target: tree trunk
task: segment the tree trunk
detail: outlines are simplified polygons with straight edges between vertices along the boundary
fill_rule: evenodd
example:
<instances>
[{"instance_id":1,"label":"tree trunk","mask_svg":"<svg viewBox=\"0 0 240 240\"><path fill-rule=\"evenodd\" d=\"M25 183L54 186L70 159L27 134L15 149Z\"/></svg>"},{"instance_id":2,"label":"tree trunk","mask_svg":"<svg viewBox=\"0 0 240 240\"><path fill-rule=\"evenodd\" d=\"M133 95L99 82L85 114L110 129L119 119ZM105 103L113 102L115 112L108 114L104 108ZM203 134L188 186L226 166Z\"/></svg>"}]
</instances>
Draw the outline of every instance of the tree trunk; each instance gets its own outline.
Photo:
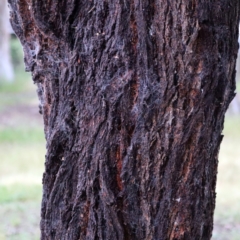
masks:
<instances>
[{"instance_id":1,"label":"tree trunk","mask_svg":"<svg viewBox=\"0 0 240 240\"><path fill-rule=\"evenodd\" d=\"M33 80L37 85L44 121L47 149L43 187L43 196L41 214L41 239L92 240L129 240L210 239L213 226L213 216L215 204L215 190L219 148L222 137L224 115L230 102L234 96L235 84L235 66L238 47L239 0L153 1L101 0L93 1L55 0L49 1L9 0L12 8L11 19L14 29L24 46L26 70L32 71Z\"/></svg>"},{"instance_id":2,"label":"tree trunk","mask_svg":"<svg viewBox=\"0 0 240 240\"><path fill-rule=\"evenodd\" d=\"M8 11L7 4L7 0L0 0L0 78L2 78L9 81L13 80L14 75L13 70L10 53L10 28Z\"/></svg>"}]
</instances>

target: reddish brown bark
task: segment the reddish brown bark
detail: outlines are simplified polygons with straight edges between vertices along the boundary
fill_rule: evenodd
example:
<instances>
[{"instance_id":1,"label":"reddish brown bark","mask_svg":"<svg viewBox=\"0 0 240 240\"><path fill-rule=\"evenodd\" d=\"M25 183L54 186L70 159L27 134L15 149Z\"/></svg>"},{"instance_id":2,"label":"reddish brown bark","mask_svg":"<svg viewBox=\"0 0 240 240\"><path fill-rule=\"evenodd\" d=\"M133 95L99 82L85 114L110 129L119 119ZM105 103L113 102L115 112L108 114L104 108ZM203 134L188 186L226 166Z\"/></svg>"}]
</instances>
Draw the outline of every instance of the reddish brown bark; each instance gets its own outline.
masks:
<instances>
[{"instance_id":1,"label":"reddish brown bark","mask_svg":"<svg viewBox=\"0 0 240 240\"><path fill-rule=\"evenodd\" d=\"M37 85L44 121L47 144L46 167L43 179L43 191L41 233L41 239L113 239L119 240L152 239L156 240L171 239L210 239L213 226L213 218L218 155L225 112L234 95L235 85L235 64L238 46L239 0L155 1L131 1L119 0L77 1L71 0L53 1L10 0L12 11L11 19L14 29L24 45L26 69L32 72L34 81Z\"/></svg>"}]
</instances>

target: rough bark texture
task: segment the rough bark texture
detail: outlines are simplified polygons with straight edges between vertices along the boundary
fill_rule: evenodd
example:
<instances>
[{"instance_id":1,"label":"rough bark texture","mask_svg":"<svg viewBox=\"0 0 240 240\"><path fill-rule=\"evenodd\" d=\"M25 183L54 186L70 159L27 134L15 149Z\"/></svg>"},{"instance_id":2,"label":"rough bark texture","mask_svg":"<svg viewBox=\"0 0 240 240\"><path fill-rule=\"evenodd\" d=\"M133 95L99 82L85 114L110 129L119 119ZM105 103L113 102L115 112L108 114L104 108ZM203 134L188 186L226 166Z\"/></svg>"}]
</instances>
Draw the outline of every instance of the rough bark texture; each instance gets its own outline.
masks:
<instances>
[{"instance_id":1,"label":"rough bark texture","mask_svg":"<svg viewBox=\"0 0 240 240\"><path fill-rule=\"evenodd\" d=\"M221 140L225 112L234 95L235 85L235 65L238 47L239 0L180 0L176 1L106 0L52 0L48 1L32 0L9 0L12 8L11 19L13 27L24 46L26 69L32 71L33 81L37 84L44 120L47 143L46 168L43 179L43 190L41 230L41 239L92 240L129 240L210 239L213 226L213 215L215 203L215 190L219 148Z\"/></svg>"}]
</instances>

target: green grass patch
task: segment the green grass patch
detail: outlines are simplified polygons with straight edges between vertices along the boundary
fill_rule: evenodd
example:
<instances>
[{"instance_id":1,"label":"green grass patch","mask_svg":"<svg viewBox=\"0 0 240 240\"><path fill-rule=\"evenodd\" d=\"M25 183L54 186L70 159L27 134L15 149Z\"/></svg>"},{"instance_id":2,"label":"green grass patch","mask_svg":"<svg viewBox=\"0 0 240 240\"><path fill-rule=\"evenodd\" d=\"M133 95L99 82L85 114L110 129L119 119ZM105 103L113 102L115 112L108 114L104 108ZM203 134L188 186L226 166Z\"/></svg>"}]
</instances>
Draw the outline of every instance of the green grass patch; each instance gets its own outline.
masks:
<instances>
[{"instance_id":1,"label":"green grass patch","mask_svg":"<svg viewBox=\"0 0 240 240\"><path fill-rule=\"evenodd\" d=\"M25 201L34 200L39 201L41 198L42 193L41 195L42 186L39 184L40 185L34 184L30 185L20 184L0 185L0 204L14 202L18 201L22 202Z\"/></svg>"},{"instance_id":2,"label":"green grass patch","mask_svg":"<svg viewBox=\"0 0 240 240\"><path fill-rule=\"evenodd\" d=\"M31 89L31 84L33 84L31 81L31 76L30 74L25 72L23 68L18 68L15 73L15 77L14 81L10 82L9 81L5 81L2 79L0 79L0 93L5 93L3 94L10 93L17 93L28 90L30 87Z\"/></svg>"},{"instance_id":3,"label":"green grass patch","mask_svg":"<svg viewBox=\"0 0 240 240\"><path fill-rule=\"evenodd\" d=\"M11 82L5 81L2 79L0 79L0 110L6 109L7 108L11 106L17 106L20 104L27 104L32 102L37 96L36 92L34 92L36 88L32 82L30 74L25 72L23 68L19 68L15 73L15 80Z\"/></svg>"},{"instance_id":4,"label":"green grass patch","mask_svg":"<svg viewBox=\"0 0 240 240\"><path fill-rule=\"evenodd\" d=\"M224 138L228 138L232 140L233 139L235 138L240 139L240 116L236 115L234 116L226 116L226 119L224 124L224 128L223 132Z\"/></svg>"},{"instance_id":5,"label":"green grass patch","mask_svg":"<svg viewBox=\"0 0 240 240\"><path fill-rule=\"evenodd\" d=\"M42 142L43 144L45 140L44 136L43 129L39 127L40 128L28 128L25 126L26 127L14 128L7 127L0 129L0 143L8 142L9 143L33 143Z\"/></svg>"},{"instance_id":6,"label":"green grass patch","mask_svg":"<svg viewBox=\"0 0 240 240\"><path fill-rule=\"evenodd\" d=\"M17 177L17 175L25 175L29 174L31 176L40 176L41 178L44 168L44 158L46 150L45 151L45 146L44 142L42 143L32 143L24 144L12 143L8 143L0 144L0 179L2 180L10 178L13 174L13 176Z\"/></svg>"},{"instance_id":7,"label":"green grass patch","mask_svg":"<svg viewBox=\"0 0 240 240\"><path fill-rule=\"evenodd\" d=\"M238 80L236 83L236 91L239 95L240 91L240 79L236 79ZM240 69L239 68L239 70L240 70Z\"/></svg>"}]
</instances>

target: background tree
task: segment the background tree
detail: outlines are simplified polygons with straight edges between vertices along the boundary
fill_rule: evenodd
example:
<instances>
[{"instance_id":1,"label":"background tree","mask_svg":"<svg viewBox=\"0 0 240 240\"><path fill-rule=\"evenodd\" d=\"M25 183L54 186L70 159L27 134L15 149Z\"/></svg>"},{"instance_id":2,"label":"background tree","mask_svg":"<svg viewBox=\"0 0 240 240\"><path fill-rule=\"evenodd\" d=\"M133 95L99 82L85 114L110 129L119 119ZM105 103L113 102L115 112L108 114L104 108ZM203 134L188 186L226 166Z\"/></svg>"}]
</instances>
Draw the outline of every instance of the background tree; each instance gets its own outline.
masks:
<instances>
[{"instance_id":1,"label":"background tree","mask_svg":"<svg viewBox=\"0 0 240 240\"><path fill-rule=\"evenodd\" d=\"M13 80L14 75L11 61L10 52L10 30L9 17L7 5L7 0L1 0L0 3L0 57L0 77L7 80Z\"/></svg>"},{"instance_id":2,"label":"background tree","mask_svg":"<svg viewBox=\"0 0 240 240\"><path fill-rule=\"evenodd\" d=\"M42 239L210 239L213 226L213 215L215 203L215 190L219 147L222 139L224 115L230 102L234 96L235 84L235 68L238 45L239 0L211 1L204 0L192 1L91 1L55 0L46 2L23 0L19 1L9 0L12 10L11 19L13 27L24 46L26 69L32 72L34 82L38 85L38 91L44 120L47 149L43 186L42 217L41 225Z\"/></svg>"},{"instance_id":3,"label":"background tree","mask_svg":"<svg viewBox=\"0 0 240 240\"><path fill-rule=\"evenodd\" d=\"M234 114L240 114L240 98L239 94L233 99L233 100L231 104L231 108L228 110ZM236 67L237 72L236 76L237 86L240 86L239 83L240 85L240 54L238 51L238 55ZM239 36L238 42L240 43L240 38ZM239 91L237 92L239 93Z\"/></svg>"}]
</instances>

